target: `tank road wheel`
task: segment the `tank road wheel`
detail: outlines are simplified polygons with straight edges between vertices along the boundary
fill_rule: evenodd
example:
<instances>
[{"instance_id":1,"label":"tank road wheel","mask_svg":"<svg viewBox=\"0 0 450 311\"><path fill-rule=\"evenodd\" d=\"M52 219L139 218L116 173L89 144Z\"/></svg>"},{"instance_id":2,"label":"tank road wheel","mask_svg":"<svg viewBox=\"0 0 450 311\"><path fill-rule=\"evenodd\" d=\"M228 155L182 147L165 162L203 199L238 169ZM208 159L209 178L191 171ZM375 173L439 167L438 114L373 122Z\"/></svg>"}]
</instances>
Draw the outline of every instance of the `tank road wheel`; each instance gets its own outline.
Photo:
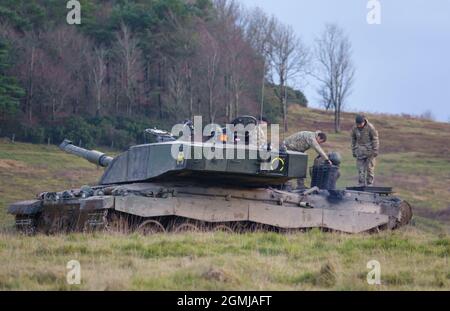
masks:
<instances>
[{"instance_id":1,"label":"tank road wheel","mask_svg":"<svg viewBox=\"0 0 450 311\"><path fill-rule=\"evenodd\" d=\"M265 224L257 223L252 223L250 227L250 232L268 232L273 231L273 228L270 226Z\"/></svg>"},{"instance_id":2,"label":"tank road wheel","mask_svg":"<svg viewBox=\"0 0 450 311\"><path fill-rule=\"evenodd\" d=\"M166 230L163 225L159 222L155 220L147 220L143 222L142 222L137 229L137 232L143 235L147 235L159 233L166 233Z\"/></svg>"},{"instance_id":3,"label":"tank road wheel","mask_svg":"<svg viewBox=\"0 0 450 311\"><path fill-rule=\"evenodd\" d=\"M230 233L230 234L234 233L234 232L233 228L227 225L221 224L214 226L213 229L214 232L219 232Z\"/></svg>"},{"instance_id":4,"label":"tank road wheel","mask_svg":"<svg viewBox=\"0 0 450 311\"><path fill-rule=\"evenodd\" d=\"M243 233L247 231L248 231L248 224L243 222L236 222L232 224L231 227L234 233Z\"/></svg>"},{"instance_id":5,"label":"tank road wheel","mask_svg":"<svg viewBox=\"0 0 450 311\"><path fill-rule=\"evenodd\" d=\"M15 226L17 231L21 233L22 234L29 236L35 235L37 232L37 217L33 216L25 215L16 215Z\"/></svg>"},{"instance_id":6,"label":"tank road wheel","mask_svg":"<svg viewBox=\"0 0 450 311\"><path fill-rule=\"evenodd\" d=\"M400 215L398 219L397 220L397 224L396 226L397 228L408 224L411 221L413 213L412 214L412 209L409 203L405 201L402 201L400 204Z\"/></svg>"},{"instance_id":7,"label":"tank road wheel","mask_svg":"<svg viewBox=\"0 0 450 311\"><path fill-rule=\"evenodd\" d=\"M111 215L110 214L106 227L105 226L106 231L113 233L117 233L126 234L130 233L131 229L129 224L128 217L127 215L123 215L115 213Z\"/></svg>"},{"instance_id":8,"label":"tank road wheel","mask_svg":"<svg viewBox=\"0 0 450 311\"><path fill-rule=\"evenodd\" d=\"M182 223L176 226L175 227L173 231L175 233L194 232L198 232L200 231L200 227L196 224L195 223L185 222L186 223Z\"/></svg>"},{"instance_id":9,"label":"tank road wheel","mask_svg":"<svg viewBox=\"0 0 450 311\"><path fill-rule=\"evenodd\" d=\"M59 215L54 215L52 220L51 225L49 229L49 234L67 233L68 229L67 222L67 217Z\"/></svg>"}]
</instances>

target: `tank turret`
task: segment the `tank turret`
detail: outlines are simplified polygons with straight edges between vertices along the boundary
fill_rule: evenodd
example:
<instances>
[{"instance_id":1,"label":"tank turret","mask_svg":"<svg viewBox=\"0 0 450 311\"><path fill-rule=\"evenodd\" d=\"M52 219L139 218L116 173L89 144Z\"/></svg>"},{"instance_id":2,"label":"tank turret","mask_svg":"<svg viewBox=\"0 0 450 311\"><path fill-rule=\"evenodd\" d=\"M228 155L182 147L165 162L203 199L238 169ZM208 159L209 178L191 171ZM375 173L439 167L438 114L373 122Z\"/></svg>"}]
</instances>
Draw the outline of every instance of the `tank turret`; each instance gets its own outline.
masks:
<instances>
[{"instance_id":1,"label":"tank turret","mask_svg":"<svg viewBox=\"0 0 450 311\"><path fill-rule=\"evenodd\" d=\"M87 150L76 146L69 140L65 139L60 146L62 150L83 158L94 164L107 167L99 182L100 185L150 181L178 181L189 180L211 184L233 184L240 183L244 187L258 187L270 185L281 185L290 179L306 177L307 169L307 155L303 153L286 151L281 153L274 151L264 160L256 147L231 145L199 143L180 141L170 141L133 146L128 150L113 158L95 150ZM209 150L213 150L218 158L206 159L202 156ZM225 157L230 151L238 153L240 149L242 157ZM194 153L199 153L202 157L196 158ZM250 151L254 152L252 157Z\"/></svg>"}]
</instances>

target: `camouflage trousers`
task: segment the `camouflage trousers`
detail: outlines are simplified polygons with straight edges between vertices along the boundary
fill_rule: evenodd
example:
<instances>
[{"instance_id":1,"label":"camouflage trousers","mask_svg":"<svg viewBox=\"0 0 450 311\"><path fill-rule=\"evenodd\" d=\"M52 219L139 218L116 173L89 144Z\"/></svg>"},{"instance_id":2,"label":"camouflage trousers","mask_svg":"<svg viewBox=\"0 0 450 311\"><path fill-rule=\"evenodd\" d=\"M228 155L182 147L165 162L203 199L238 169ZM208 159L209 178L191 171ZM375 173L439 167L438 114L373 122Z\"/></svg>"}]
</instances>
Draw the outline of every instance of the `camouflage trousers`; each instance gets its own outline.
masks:
<instances>
[{"instance_id":1,"label":"camouflage trousers","mask_svg":"<svg viewBox=\"0 0 450 311\"><path fill-rule=\"evenodd\" d=\"M357 160L357 165L359 176L359 185L362 186L372 186L374 182L375 173L376 159L372 157L368 157L370 158L358 159Z\"/></svg>"}]
</instances>

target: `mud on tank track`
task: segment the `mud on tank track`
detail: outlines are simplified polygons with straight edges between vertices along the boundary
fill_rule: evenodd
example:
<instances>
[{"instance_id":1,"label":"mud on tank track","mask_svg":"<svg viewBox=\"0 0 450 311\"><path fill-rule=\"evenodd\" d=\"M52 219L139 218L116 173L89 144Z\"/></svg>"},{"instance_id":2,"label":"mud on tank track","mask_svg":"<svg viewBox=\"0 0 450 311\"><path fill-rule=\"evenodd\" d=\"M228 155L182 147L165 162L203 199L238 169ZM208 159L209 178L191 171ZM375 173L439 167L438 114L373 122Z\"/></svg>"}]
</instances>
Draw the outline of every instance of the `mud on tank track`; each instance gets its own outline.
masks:
<instances>
[{"instance_id":1,"label":"mud on tank track","mask_svg":"<svg viewBox=\"0 0 450 311\"><path fill-rule=\"evenodd\" d=\"M91 214L91 220L84 224L82 231L74 229L79 226L79 223L68 223L66 218L55 218L48 227L48 221L45 225L41 217L18 217L16 221L16 233L28 235L43 234L51 235L54 234L64 234L72 232L79 232L87 234L95 232L103 232L113 234L139 234L145 236L155 234L180 234L192 232L221 232L229 234L240 234L260 232L271 232L283 234L305 233L313 228L280 228L275 226L247 221L213 222L207 222L176 216L166 216L146 218L113 210L99 212L95 214ZM412 214L410 206L406 201L402 205L402 217L396 226L400 227L408 224ZM378 233L387 229L385 224L365 232L368 233ZM327 228L318 228L324 232L335 232L346 233L341 231Z\"/></svg>"}]
</instances>

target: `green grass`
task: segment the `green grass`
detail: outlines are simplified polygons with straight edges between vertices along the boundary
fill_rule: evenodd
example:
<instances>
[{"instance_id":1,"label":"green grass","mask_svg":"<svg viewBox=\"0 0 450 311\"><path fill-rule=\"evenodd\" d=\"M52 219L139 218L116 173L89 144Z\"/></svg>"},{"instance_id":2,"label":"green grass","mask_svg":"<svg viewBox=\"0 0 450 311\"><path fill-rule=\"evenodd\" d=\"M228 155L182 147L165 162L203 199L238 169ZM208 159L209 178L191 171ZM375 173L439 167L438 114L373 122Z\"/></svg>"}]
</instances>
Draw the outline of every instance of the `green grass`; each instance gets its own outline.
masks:
<instances>
[{"instance_id":1,"label":"green grass","mask_svg":"<svg viewBox=\"0 0 450 311\"><path fill-rule=\"evenodd\" d=\"M370 119L378 126L381 138L381 150L376 171L376 183L395 187L398 195L412 203L415 214L413 224L397 231L371 235L365 234L351 235L335 233L323 233L318 230L290 235L263 233L232 235L221 233L172 234L144 237L137 235L73 234L67 235L26 237L12 232L13 218L6 213L7 205L12 202L32 198L39 192L61 190L95 183L102 174L102 170L83 160L59 151L56 146L34 145L0 140L0 228L6 233L0 234L0 289L89 290L127 289L146 290L229 290L233 289L278 290L328 289L347 290L450 290L450 270L448 260L450 252L450 160L446 151L450 144L450 125L399 117L370 115ZM344 114L343 133L330 135L325 150L338 150L343 156L339 186L354 185L356 181L356 168L349 149L349 130L353 115ZM302 129L321 129L331 133L333 115L311 109L293 109L289 115L291 131ZM82 284L78 286L66 284L66 263L73 259L80 260L82 272ZM371 286L366 283L367 262L374 259L380 261L382 286Z\"/></svg>"},{"instance_id":2,"label":"green grass","mask_svg":"<svg viewBox=\"0 0 450 311\"><path fill-rule=\"evenodd\" d=\"M236 235L223 233L171 234L146 237L135 235L128 236L95 234L91 235L72 234L65 236L40 236L33 237L0 235L0 256L5 259L0 269L0 289L64 289L77 290L83 289L184 290L242 290L246 289L297 290L309 289L410 290L448 289L450 285L448 264L447 259L450 253L450 238L420 233L410 227L393 233L386 232L376 235L350 235L334 233L324 233L317 230L302 234L282 235L271 233L259 233ZM73 259L80 261L82 281L81 285L69 285L65 283L67 262ZM381 263L381 286L373 286L366 284L367 262L374 259Z\"/></svg>"}]
</instances>

